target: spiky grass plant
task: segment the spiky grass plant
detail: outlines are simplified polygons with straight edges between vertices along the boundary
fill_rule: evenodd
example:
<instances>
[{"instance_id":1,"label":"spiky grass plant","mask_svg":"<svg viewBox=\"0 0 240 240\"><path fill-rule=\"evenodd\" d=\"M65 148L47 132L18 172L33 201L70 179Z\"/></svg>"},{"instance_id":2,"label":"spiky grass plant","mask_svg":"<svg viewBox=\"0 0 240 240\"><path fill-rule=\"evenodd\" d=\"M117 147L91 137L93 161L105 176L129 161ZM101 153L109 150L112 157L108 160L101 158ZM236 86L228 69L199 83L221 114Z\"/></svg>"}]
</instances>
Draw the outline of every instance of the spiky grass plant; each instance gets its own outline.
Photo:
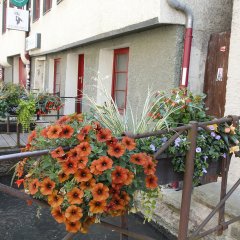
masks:
<instances>
[{"instance_id":1,"label":"spiky grass plant","mask_svg":"<svg viewBox=\"0 0 240 240\"><path fill-rule=\"evenodd\" d=\"M96 100L86 94L84 96L88 102L92 110L94 117L104 125L108 128L111 129L114 134L120 135L125 132L130 132L134 134L138 133L142 133L151 131L160 130L164 128L168 128L168 117L173 113L179 109L179 107L166 105L164 101L163 101L166 96L165 94L157 94L148 88L147 95L143 107L139 112L137 111L134 113L130 103L127 104L127 110L124 110L121 114L118 108L111 96L103 85L101 79L97 79L101 83L98 89L106 100L103 105L98 104ZM161 118L157 120L150 116L153 116L159 112L159 108L165 108L164 114Z\"/></svg>"}]
</instances>

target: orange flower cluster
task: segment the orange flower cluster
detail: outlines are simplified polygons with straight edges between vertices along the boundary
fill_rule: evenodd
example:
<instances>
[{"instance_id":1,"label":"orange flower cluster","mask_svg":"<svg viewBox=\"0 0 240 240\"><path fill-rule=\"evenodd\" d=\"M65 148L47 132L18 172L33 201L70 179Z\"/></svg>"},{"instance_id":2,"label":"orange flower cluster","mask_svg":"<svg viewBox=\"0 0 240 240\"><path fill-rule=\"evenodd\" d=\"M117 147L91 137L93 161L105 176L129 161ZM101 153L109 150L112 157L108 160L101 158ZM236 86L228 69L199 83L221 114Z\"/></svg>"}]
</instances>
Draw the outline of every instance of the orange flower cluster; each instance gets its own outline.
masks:
<instances>
[{"instance_id":1,"label":"orange flower cluster","mask_svg":"<svg viewBox=\"0 0 240 240\"><path fill-rule=\"evenodd\" d=\"M75 114L71 116L65 116L59 119L55 124L34 132L29 136L29 145L33 148L38 148L38 142L43 143L44 138L48 147L55 146L48 156L41 158L39 162L27 159L18 164L17 173L19 179L23 174L25 164L29 164L28 167L29 172L23 180L19 180L18 184L24 183L25 189L32 195L45 200L51 207L51 214L58 223L64 223L67 231L75 233L79 231L86 233L90 225L103 214L106 215L117 216L125 214L131 208L134 191L141 189L153 189L157 188L156 163L151 157L143 153L138 153L136 146L136 142L132 139L126 136L119 140L113 136L111 130L101 127L100 123L86 124L85 125L83 115ZM70 144L68 150L59 144L61 142ZM30 171L37 167L39 171ZM145 173L146 179L141 178Z\"/></svg>"}]
</instances>

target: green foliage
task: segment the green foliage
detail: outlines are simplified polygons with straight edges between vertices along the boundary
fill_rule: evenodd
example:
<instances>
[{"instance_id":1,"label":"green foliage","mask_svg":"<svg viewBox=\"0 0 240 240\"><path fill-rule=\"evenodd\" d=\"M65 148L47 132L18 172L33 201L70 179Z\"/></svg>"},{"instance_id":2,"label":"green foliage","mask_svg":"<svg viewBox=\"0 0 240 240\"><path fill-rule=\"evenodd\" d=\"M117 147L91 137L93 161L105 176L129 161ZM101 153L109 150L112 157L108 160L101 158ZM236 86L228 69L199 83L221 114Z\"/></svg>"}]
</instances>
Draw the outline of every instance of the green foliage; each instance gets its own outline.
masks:
<instances>
[{"instance_id":1,"label":"green foliage","mask_svg":"<svg viewBox=\"0 0 240 240\"><path fill-rule=\"evenodd\" d=\"M32 119L36 111L35 104L35 99L31 97L27 100L20 99L17 111L17 116L18 122L22 125L23 129L24 130L28 130L30 129L30 125L33 121L33 119Z\"/></svg>"}]
</instances>

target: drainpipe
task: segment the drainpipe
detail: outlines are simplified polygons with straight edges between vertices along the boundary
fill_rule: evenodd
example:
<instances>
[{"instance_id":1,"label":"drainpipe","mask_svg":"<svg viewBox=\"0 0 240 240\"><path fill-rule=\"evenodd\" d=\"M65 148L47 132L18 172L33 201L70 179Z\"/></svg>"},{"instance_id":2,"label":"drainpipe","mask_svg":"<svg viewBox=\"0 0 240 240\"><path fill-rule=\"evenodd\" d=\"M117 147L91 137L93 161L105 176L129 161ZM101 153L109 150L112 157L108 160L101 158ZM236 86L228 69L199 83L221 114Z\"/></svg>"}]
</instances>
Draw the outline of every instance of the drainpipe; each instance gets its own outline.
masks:
<instances>
[{"instance_id":1,"label":"drainpipe","mask_svg":"<svg viewBox=\"0 0 240 240\"><path fill-rule=\"evenodd\" d=\"M173 8L180 11L184 13L186 17L186 22L185 26L186 26L185 32L184 49L182 64L182 72L180 86L188 87L189 68L190 62L190 57L192 42L193 21L193 14L191 9L185 4L181 3L177 0L167 0L169 5Z\"/></svg>"}]
</instances>

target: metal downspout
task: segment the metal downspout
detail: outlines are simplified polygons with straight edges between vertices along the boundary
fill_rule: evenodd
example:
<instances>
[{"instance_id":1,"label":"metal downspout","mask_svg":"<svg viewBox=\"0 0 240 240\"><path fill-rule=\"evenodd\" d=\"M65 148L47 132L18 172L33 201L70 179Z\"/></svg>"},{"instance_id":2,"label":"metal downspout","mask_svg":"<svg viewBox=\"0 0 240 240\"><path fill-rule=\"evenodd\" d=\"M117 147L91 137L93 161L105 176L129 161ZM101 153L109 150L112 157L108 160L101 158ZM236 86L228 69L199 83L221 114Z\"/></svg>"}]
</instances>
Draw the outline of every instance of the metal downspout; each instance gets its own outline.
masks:
<instances>
[{"instance_id":1,"label":"metal downspout","mask_svg":"<svg viewBox=\"0 0 240 240\"><path fill-rule=\"evenodd\" d=\"M189 72L190 58L192 42L193 21L193 14L191 9L185 4L181 3L177 0L167 0L168 3L171 7L184 13L186 17L186 22L185 27L186 25L185 33L184 48L182 64L182 69L180 86L182 86L187 87L188 85Z\"/></svg>"}]
</instances>

